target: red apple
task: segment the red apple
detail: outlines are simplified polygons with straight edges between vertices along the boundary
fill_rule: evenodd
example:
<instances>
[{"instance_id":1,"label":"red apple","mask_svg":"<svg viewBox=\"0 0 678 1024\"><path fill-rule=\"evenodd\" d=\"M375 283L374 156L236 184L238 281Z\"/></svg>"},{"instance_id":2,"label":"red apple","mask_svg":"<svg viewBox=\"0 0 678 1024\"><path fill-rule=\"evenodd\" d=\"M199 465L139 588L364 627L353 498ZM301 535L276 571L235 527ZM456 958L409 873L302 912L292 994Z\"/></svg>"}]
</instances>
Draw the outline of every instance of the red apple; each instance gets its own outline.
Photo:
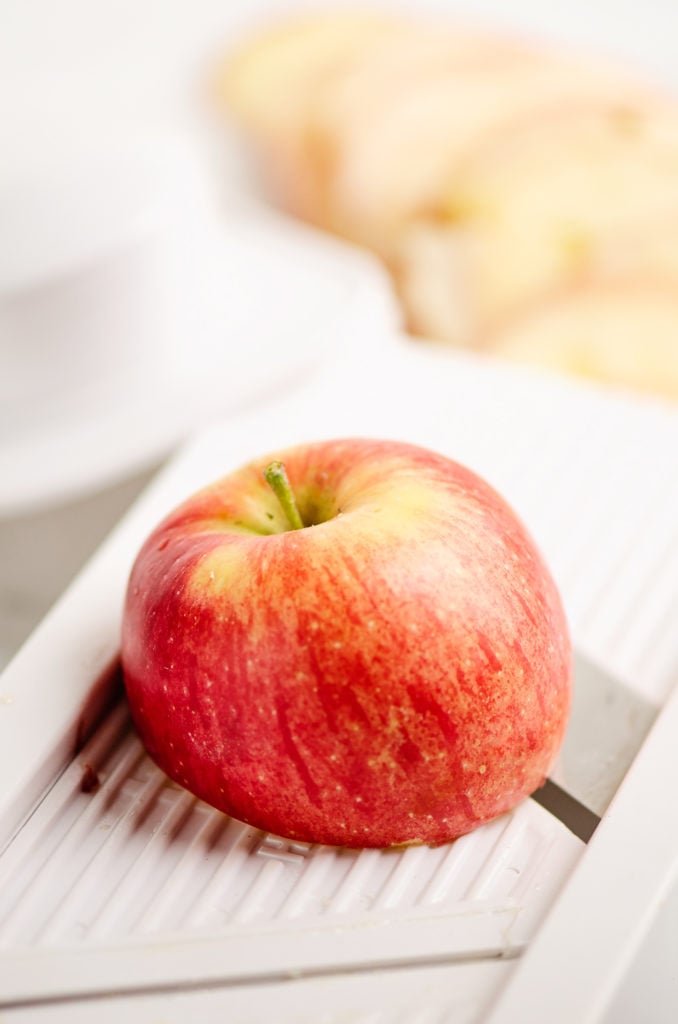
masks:
<instances>
[{"instance_id":1,"label":"red apple","mask_svg":"<svg viewBox=\"0 0 678 1024\"><path fill-rule=\"evenodd\" d=\"M440 454L399 442L352 439L307 444L253 462L192 496L161 523L144 544L133 567L124 610L122 660L129 702L137 728L150 754L168 775L210 804L253 826L302 841L360 846L442 842L461 835L509 809L543 782L563 739L571 696L571 649L563 610L555 584L526 530L502 498L477 475ZM265 472L274 458L284 466L277 475Z\"/></svg>"}]
</instances>

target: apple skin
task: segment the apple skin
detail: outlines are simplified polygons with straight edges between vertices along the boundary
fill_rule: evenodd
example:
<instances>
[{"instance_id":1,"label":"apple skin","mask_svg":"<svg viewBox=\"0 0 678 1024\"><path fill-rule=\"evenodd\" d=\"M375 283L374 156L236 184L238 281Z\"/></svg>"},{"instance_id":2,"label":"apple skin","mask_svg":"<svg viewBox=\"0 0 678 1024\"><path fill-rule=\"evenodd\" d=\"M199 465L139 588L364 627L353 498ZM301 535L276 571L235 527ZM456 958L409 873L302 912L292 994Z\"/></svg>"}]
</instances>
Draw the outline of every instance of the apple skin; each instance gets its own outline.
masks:
<instances>
[{"instance_id":1,"label":"apple skin","mask_svg":"<svg viewBox=\"0 0 678 1024\"><path fill-rule=\"evenodd\" d=\"M131 713L148 752L169 776L211 805L252 826L300 841L361 847L444 842L468 832L508 810L543 783L563 740L571 699L572 661L568 628L557 588L533 541L506 502L477 475L440 454L401 442L351 438L300 446L259 459L192 496L161 523L143 545L131 572L123 615L122 664ZM262 474L273 458L283 460L305 524L304 529L290 530L278 499Z\"/></svg>"}]
</instances>

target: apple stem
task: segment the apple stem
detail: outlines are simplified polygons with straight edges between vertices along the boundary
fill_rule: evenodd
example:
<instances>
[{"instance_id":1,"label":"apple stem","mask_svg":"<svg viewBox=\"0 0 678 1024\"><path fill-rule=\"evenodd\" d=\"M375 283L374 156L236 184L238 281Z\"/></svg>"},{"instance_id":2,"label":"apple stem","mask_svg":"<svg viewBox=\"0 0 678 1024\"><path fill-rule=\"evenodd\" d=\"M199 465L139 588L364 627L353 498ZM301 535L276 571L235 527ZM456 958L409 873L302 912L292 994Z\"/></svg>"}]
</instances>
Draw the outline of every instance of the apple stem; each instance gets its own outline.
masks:
<instances>
[{"instance_id":1,"label":"apple stem","mask_svg":"<svg viewBox=\"0 0 678 1024\"><path fill-rule=\"evenodd\" d=\"M289 480L284 464L279 461L273 461L264 472L264 477L276 496L286 516L291 528L295 530L304 528L304 523L301 517Z\"/></svg>"}]
</instances>

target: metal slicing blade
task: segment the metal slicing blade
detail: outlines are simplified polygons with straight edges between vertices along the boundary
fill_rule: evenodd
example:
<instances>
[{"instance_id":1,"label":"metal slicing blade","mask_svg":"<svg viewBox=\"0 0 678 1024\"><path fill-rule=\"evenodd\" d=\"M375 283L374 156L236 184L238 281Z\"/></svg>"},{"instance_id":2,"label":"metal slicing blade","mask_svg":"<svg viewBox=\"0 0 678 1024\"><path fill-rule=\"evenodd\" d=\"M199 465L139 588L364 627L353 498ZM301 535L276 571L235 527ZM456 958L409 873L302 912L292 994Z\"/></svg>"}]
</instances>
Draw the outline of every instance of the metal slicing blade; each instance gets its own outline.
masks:
<instances>
[{"instance_id":1,"label":"metal slicing blade","mask_svg":"<svg viewBox=\"0 0 678 1024\"><path fill-rule=\"evenodd\" d=\"M545 784L533 794L533 798L558 818L583 840L588 841L600 819L607 809L656 718L659 709L580 652L575 651L573 700L567 733L556 766Z\"/></svg>"}]
</instances>

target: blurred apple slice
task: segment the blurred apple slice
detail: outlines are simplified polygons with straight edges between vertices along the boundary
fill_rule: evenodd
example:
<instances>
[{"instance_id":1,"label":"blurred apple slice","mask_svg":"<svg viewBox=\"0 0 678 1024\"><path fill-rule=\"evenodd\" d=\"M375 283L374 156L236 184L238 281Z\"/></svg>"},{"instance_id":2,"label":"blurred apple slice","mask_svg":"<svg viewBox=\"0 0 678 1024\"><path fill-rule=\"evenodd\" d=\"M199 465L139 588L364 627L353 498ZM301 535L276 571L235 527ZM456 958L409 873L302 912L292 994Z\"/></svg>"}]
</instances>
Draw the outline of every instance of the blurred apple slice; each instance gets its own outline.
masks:
<instances>
[{"instance_id":1,"label":"blurred apple slice","mask_svg":"<svg viewBox=\"0 0 678 1024\"><path fill-rule=\"evenodd\" d=\"M498 322L540 294L594 273L609 261L610 243L619 237L678 215L678 112L668 104L620 101L598 106L591 104L573 105L532 120L476 152L450 186L442 223L435 228L437 265L431 271L440 277L440 289L449 288L450 271L445 271L442 241L446 229L465 238L465 293L474 332ZM403 277L417 254L408 256L405 243ZM621 262L633 267L634 250L624 253ZM425 332L440 333L437 321L424 324Z\"/></svg>"},{"instance_id":2,"label":"blurred apple slice","mask_svg":"<svg viewBox=\"0 0 678 1024\"><path fill-rule=\"evenodd\" d=\"M359 54L390 34L405 32L407 21L384 12L357 9L303 13L251 32L217 69L214 85L215 96L221 112L234 117L259 151L263 168L279 202L292 212L305 215L312 197L308 194L304 144L307 115L319 88Z\"/></svg>"},{"instance_id":3,"label":"blurred apple slice","mask_svg":"<svg viewBox=\"0 0 678 1024\"><path fill-rule=\"evenodd\" d=\"M631 389L649 392L673 399L678 399L678 280L638 278L591 282L573 289L561 296L551 298L485 339L486 350L502 357L530 363Z\"/></svg>"},{"instance_id":4,"label":"blurred apple slice","mask_svg":"<svg viewBox=\"0 0 678 1024\"><path fill-rule=\"evenodd\" d=\"M482 257L482 238L477 238L472 228L429 219L414 222L404 230L399 244L398 261L393 263L394 276L409 331L416 335L456 344L477 346L488 328L483 318L484 304L481 289L482 279L477 269ZM573 245L570 254L573 261L567 268L568 276L583 278L592 270L595 276L612 279L623 276L678 280L678 206L671 215L644 219L630 231L611 231L591 242L590 247ZM527 310L544 299L539 290L537 296L531 295L527 304ZM578 267L573 260L577 254L580 260Z\"/></svg>"},{"instance_id":5,"label":"blurred apple slice","mask_svg":"<svg viewBox=\"0 0 678 1024\"><path fill-rule=\"evenodd\" d=\"M299 15L252 35L220 70L219 93L222 111L229 111L252 137L274 199L289 211L379 253L394 277L411 331L430 337L481 348L485 339L536 337L542 329L549 339L542 350L554 365L672 394L676 379L657 370L670 355L668 324L675 313L670 281L678 281L678 182L678 107L651 84L604 60L581 59L553 47L445 19L411 17L382 10L338 10ZM637 325L653 332L645 355L631 343ZM513 341L506 350L529 353L532 343ZM623 351L605 333L608 323L624 342Z\"/></svg>"},{"instance_id":6,"label":"blurred apple slice","mask_svg":"<svg viewBox=\"0 0 678 1024\"><path fill-rule=\"evenodd\" d=\"M642 102L650 106L653 93L624 72L535 49L512 60L507 53L490 64L469 62L444 69L441 73L412 76L409 89L395 92L396 102L382 89L383 103L369 102L362 113L356 104L354 120L343 136L335 138L328 184L328 226L389 256L402 228L414 218L442 209L449 219L458 211L456 182L477 150L481 154L494 152L494 140L511 139L524 123L544 123L557 125L562 110L613 107L615 111ZM501 180L501 169L493 161L490 167ZM484 198L470 195L474 205ZM491 188L502 189L492 180ZM377 81L372 92L377 95Z\"/></svg>"},{"instance_id":7,"label":"blurred apple slice","mask_svg":"<svg viewBox=\"0 0 678 1024\"><path fill-rule=\"evenodd\" d=\"M382 12L353 10L345 11L299 14L246 35L220 69L218 80L222 98L244 123L260 132L284 133L290 126L295 127L301 110L313 99L313 90L325 77L334 73L364 49L369 48L386 33L404 30L402 20Z\"/></svg>"},{"instance_id":8,"label":"blurred apple slice","mask_svg":"<svg viewBox=\"0 0 678 1024\"><path fill-rule=\"evenodd\" d=\"M366 48L337 74L328 79L318 92L310 112L308 128L308 156L314 165L319 191L325 195L325 202L318 214L319 219L329 223L333 203L334 181L342 165L382 122L403 106L407 109L413 95L450 75L469 69L494 69L541 59L530 45L516 37L498 34L466 24L446 19L426 20L422 18L413 23L407 32L389 34L371 47Z\"/></svg>"}]
</instances>

